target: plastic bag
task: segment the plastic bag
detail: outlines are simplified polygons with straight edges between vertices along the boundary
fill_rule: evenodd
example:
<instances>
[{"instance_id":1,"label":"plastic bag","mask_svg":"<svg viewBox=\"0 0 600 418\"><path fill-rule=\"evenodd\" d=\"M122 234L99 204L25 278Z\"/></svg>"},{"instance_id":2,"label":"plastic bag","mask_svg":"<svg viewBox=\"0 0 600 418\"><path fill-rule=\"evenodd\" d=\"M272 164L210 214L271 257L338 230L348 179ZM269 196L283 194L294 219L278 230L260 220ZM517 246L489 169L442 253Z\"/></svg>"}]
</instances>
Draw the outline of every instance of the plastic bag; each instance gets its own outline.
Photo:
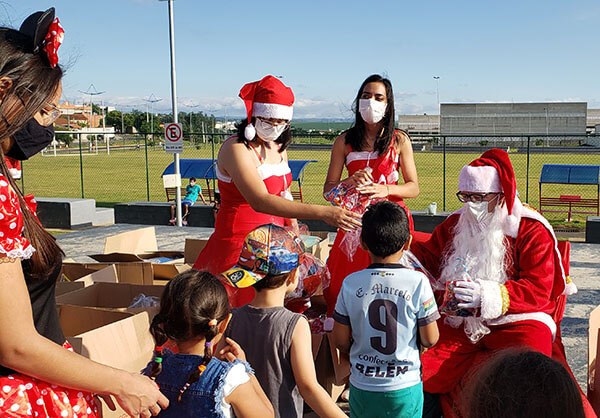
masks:
<instances>
[{"instance_id":1,"label":"plastic bag","mask_svg":"<svg viewBox=\"0 0 600 418\"><path fill-rule=\"evenodd\" d=\"M304 253L302 262L298 268L299 280L297 288L291 293L286 296L285 301L285 306L290 310L301 313L310 307L310 297L328 287L330 283L330 274L328 268L321 260L309 253Z\"/></svg>"},{"instance_id":2,"label":"plastic bag","mask_svg":"<svg viewBox=\"0 0 600 418\"><path fill-rule=\"evenodd\" d=\"M146 296L145 294L141 293L134 298L129 308L139 308L156 307L160 307L160 298L153 296Z\"/></svg>"},{"instance_id":3,"label":"plastic bag","mask_svg":"<svg viewBox=\"0 0 600 418\"><path fill-rule=\"evenodd\" d=\"M325 199L334 205L361 215L364 213L369 205L385 199L379 198L373 199L366 195L361 194L354 185L345 182L341 182L324 195ZM353 257L360 243L361 227L350 231L346 232L340 243L340 248L348 257L350 261L353 261Z\"/></svg>"},{"instance_id":4,"label":"plastic bag","mask_svg":"<svg viewBox=\"0 0 600 418\"><path fill-rule=\"evenodd\" d=\"M471 308L467 309L458 307L458 304L462 301L456 297L454 290L457 282L462 281L472 281L470 276L466 270L466 265L463 259L457 258L454 270L455 272L456 280L447 281L442 305L439 311L446 314L446 315L464 317L476 316L479 310L476 308Z\"/></svg>"}]
</instances>

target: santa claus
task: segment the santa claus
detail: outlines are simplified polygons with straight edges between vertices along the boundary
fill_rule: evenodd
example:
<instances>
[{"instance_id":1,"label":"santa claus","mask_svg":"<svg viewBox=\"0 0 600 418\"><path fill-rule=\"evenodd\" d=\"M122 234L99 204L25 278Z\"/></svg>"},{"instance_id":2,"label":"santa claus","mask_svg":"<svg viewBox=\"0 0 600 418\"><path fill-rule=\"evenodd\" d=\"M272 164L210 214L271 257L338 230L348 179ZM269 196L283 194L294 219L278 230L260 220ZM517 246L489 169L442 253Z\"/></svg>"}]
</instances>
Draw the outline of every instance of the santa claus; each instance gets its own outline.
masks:
<instances>
[{"instance_id":1,"label":"santa claus","mask_svg":"<svg viewBox=\"0 0 600 418\"><path fill-rule=\"evenodd\" d=\"M414 244L412 250L435 278L433 285L440 307L447 283L451 282L458 305L439 321L440 337L438 344L424 353L422 358L424 391L433 394L444 394L440 398L445 417L455 416L454 397L463 377L479 362L494 351L511 347L525 347L551 356L553 341L558 330L554 318L560 295L576 293L576 288L565 275L553 230L545 218L533 209L522 203L516 194L515 176L507 152L493 148L461 170L457 198L464 204L462 208L448 217L433 233L429 240Z\"/></svg>"}]
</instances>

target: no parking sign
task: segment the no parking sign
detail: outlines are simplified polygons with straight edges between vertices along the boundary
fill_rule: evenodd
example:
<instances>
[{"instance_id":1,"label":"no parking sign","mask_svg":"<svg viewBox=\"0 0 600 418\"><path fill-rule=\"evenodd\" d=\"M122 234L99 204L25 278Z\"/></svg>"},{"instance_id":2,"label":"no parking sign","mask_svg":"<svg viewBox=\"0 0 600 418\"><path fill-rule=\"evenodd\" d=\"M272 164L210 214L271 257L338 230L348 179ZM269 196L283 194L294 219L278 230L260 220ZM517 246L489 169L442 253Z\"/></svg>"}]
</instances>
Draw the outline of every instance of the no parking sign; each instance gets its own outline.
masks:
<instances>
[{"instance_id":1,"label":"no parking sign","mask_svg":"<svg viewBox=\"0 0 600 418\"><path fill-rule=\"evenodd\" d=\"M183 153L183 133L182 129L181 124L177 123L169 123L165 125L165 149L166 153Z\"/></svg>"}]
</instances>

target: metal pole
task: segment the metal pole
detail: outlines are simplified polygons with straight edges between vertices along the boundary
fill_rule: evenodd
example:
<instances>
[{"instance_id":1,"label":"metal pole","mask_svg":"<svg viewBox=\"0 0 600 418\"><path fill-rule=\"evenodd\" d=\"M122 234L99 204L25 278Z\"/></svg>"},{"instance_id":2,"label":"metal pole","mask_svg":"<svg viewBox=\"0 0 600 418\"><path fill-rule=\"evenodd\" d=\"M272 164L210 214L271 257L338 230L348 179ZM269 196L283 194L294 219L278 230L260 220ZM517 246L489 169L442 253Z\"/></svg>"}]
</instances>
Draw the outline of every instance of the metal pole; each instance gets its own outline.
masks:
<instances>
[{"instance_id":1,"label":"metal pole","mask_svg":"<svg viewBox=\"0 0 600 418\"><path fill-rule=\"evenodd\" d=\"M171 61L171 79L172 101L173 122L178 124L177 96L176 91L176 77L175 54L174 27L173 8L173 0L168 0L169 16L170 53ZM181 195L181 187L176 187L176 218L177 226L182 227ZM175 152L174 156L175 174L179 176L180 174L180 167L179 154Z\"/></svg>"},{"instance_id":2,"label":"metal pole","mask_svg":"<svg viewBox=\"0 0 600 418\"><path fill-rule=\"evenodd\" d=\"M442 137L443 143L443 211L446 211L446 137L444 136Z\"/></svg>"},{"instance_id":3,"label":"metal pole","mask_svg":"<svg viewBox=\"0 0 600 418\"><path fill-rule=\"evenodd\" d=\"M529 135L527 138L527 161L526 182L526 203L530 203L528 198L529 194L529 184L530 164L530 144L531 138Z\"/></svg>"},{"instance_id":4,"label":"metal pole","mask_svg":"<svg viewBox=\"0 0 600 418\"><path fill-rule=\"evenodd\" d=\"M81 189L81 197L84 198L84 187L83 174L82 155L81 135L81 132L78 136L79 140L79 147L80 165L80 169Z\"/></svg>"},{"instance_id":5,"label":"metal pole","mask_svg":"<svg viewBox=\"0 0 600 418\"><path fill-rule=\"evenodd\" d=\"M147 201L150 201L149 190L149 180L148 151L148 146L147 135L144 135L145 143L145 157L146 171L146 175L147 195Z\"/></svg>"}]
</instances>

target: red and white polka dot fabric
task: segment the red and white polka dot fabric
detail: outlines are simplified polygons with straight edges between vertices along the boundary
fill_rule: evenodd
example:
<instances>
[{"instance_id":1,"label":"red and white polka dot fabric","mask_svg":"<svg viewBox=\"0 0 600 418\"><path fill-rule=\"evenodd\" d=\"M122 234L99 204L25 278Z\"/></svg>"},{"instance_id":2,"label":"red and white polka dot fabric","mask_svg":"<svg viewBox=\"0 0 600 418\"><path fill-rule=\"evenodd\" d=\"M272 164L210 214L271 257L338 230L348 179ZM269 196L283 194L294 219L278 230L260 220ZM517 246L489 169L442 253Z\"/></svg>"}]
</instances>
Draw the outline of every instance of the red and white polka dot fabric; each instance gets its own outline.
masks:
<instances>
[{"instance_id":1,"label":"red and white polka dot fabric","mask_svg":"<svg viewBox=\"0 0 600 418\"><path fill-rule=\"evenodd\" d=\"M58 63L57 51L64 39L64 30L60 24L59 19L56 17L49 27L48 32L43 42L43 49L47 54L50 64L51 68L55 68Z\"/></svg>"},{"instance_id":2,"label":"red and white polka dot fabric","mask_svg":"<svg viewBox=\"0 0 600 418\"><path fill-rule=\"evenodd\" d=\"M0 377L0 417L45 417L59 418L63 417L70 418L95 418L100 416L93 396L88 392L65 388L19 374L15 374L7 376ZM64 347L72 351L71 347L66 341Z\"/></svg>"},{"instance_id":3,"label":"red and white polka dot fabric","mask_svg":"<svg viewBox=\"0 0 600 418\"><path fill-rule=\"evenodd\" d=\"M0 174L0 257L5 256L12 258L29 259L35 250L26 238L23 237L23 218L17 194L4 176ZM32 196L27 196L26 201L31 210L35 215L35 201Z\"/></svg>"}]
</instances>

